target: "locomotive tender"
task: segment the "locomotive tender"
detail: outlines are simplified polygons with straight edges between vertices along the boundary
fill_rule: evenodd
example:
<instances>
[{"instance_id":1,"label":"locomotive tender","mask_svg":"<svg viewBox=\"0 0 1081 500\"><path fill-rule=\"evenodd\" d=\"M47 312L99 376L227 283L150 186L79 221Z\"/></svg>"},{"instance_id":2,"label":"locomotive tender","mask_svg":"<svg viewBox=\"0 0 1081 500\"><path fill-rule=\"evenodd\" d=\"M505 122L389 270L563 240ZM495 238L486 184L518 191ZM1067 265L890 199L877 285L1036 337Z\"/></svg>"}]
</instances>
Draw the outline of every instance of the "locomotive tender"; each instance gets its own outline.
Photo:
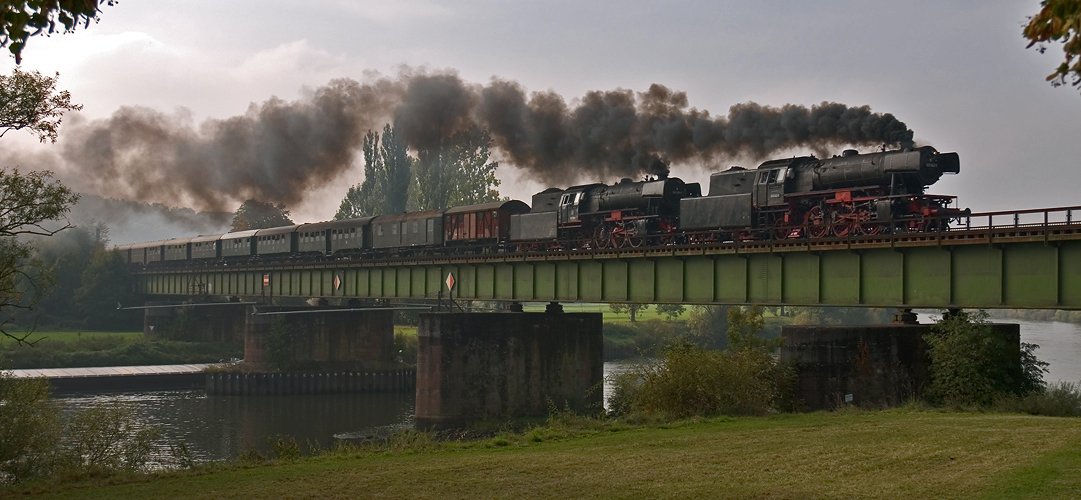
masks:
<instances>
[{"instance_id":1,"label":"locomotive tender","mask_svg":"<svg viewBox=\"0 0 1081 500\"><path fill-rule=\"evenodd\" d=\"M146 265L175 262L320 257L376 258L433 253L540 251L696 244L744 240L869 236L887 232L922 232L948 229L948 221L968 214L954 206L956 197L925 194L925 189L947 173L960 173L958 153L941 153L927 146L915 149L862 154L848 149L841 156L821 160L812 156L766 161L755 170L736 167L710 175L709 193L703 197L700 185L675 178L649 179L637 182L625 178L613 185L594 184L548 189L532 196L532 208L521 201L511 200L461 207L315 223L117 246L128 263Z\"/></svg>"}]
</instances>

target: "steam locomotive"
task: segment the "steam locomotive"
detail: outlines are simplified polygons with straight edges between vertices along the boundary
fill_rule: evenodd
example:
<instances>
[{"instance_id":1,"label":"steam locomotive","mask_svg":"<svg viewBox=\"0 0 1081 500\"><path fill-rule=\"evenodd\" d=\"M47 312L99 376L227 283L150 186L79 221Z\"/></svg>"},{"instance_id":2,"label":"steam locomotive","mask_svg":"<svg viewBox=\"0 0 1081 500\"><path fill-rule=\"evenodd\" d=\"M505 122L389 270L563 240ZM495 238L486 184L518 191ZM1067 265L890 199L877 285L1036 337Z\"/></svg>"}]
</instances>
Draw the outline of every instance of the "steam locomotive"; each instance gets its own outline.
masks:
<instances>
[{"instance_id":1,"label":"steam locomotive","mask_svg":"<svg viewBox=\"0 0 1081 500\"><path fill-rule=\"evenodd\" d=\"M944 175L960 173L958 153L941 153L927 145L921 148L863 154L851 149L832 159L818 159L812 156L767 161L754 170L735 167L710 175L708 195L702 196L701 185L676 178L648 179L636 182L626 178L613 185L596 183L543 191L532 196L532 207L514 200L419 212L333 221L118 246L117 250L132 264L155 265L160 262L303 258L307 256L373 258L438 253L549 251L694 244L748 240L843 237L885 233L947 230L949 221L971 212L956 208L956 197L925 194L925 189Z\"/></svg>"}]
</instances>

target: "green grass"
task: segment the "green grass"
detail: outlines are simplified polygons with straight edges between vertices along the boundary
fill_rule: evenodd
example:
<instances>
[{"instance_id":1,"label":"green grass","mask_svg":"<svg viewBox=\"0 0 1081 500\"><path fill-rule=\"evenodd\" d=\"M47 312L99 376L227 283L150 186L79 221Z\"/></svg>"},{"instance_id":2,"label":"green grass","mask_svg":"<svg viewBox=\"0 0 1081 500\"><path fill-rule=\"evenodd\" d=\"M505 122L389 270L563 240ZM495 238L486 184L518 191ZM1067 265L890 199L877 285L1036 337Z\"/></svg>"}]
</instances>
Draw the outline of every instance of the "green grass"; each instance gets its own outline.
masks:
<instances>
[{"instance_id":1,"label":"green grass","mask_svg":"<svg viewBox=\"0 0 1081 500\"><path fill-rule=\"evenodd\" d=\"M626 322L630 322L630 317L629 313L616 313L611 311L608 304L584 303L562 303L565 312L598 312L603 314L603 321L617 323ZM636 321L643 321L653 319L658 319L667 320L667 317L656 312L655 305L650 304L647 310L636 313ZM547 303L528 303L523 305L523 310L527 312L544 312ZM686 306L683 314L675 319L687 319L688 313L693 306Z\"/></svg>"},{"instance_id":2,"label":"green grass","mask_svg":"<svg viewBox=\"0 0 1081 500\"><path fill-rule=\"evenodd\" d=\"M1081 485L1081 419L985 414L887 411L827 413L681 422L661 428L606 424L569 428L557 425L465 445L455 444L379 453L348 453L282 462L268 466L239 466L200 475L179 474L155 480L78 488L39 496L52 499L213 499L462 498L606 498L933 499L1076 498Z\"/></svg>"},{"instance_id":3,"label":"green grass","mask_svg":"<svg viewBox=\"0 0 1081 500\"><path fill-rule=\"evenodd\" d=\"M41 340L50 340L64 342L73 342L84 339L99 338L107 338L138 339L143 337L143 332L110 332L88 331L36 331L28 335L27 342L35 342ZM12 343L16 341L6 336L0 336L0 344L7 343ZM24 332L12 331L11 333L18 337L22 336Z\"/></svg>"}]
</instances>

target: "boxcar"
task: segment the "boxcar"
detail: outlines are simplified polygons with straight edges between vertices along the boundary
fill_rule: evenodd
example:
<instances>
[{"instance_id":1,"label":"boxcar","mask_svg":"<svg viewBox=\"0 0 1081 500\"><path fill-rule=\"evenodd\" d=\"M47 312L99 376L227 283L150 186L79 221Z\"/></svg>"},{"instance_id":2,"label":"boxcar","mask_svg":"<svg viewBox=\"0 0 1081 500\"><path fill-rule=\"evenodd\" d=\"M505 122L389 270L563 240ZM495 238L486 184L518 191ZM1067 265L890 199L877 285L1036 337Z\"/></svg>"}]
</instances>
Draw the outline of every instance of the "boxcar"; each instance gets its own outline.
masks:
<instances>
[{"instance_id":1,"label":"boxcar","mask_svg":"<svg viewBox=\"0 0 1081 500\"><path fill-rule=\"evenodd\" d=\"M510 200L446 209L443 218L444 240L447 245L492 241L504 241L508 239L510 232L510 221L512 216L529 212L530 207L523 202L516 200Z\"/></svg>"},{"instance_id":2,"label":"boxcar","mask_svg":"<svg viewBox=\"0 0 1081 500\"><path fill-rule=\"evenodd\" d=\"M221 238L221 251L222 257L239 257L255 255L255 236L258 230L251 230L224 234Z\"/></svg>"},{"instance_id":3,"label":"boxcar","mask_svg":"<svg viewBox=\"0 0 1081 500\"><path fill-rule=\"evenodd\" d=\"M191 239L191 259L216 259L221 257L221 239L224 234L217 234L213 235L203 235L195 237Z\"/></svg>"},{"instance_id":4,"label":"boxcar","mask_svg":"<svg viewBox=\"0 0 1081 500\"><path fill-rule=\"evenodd\" d=\"M444 209L416 212L376 217L371 221L372 243L373 248L382 249L401 247L426 246L432 246L443 245L443 217Z\"/></svg>"},{"instance_id":5,"label":"boxcar","mask_svg":"<svg viewBox=\"0 0 1081 500\"><path fill-rule=\"evenodd\" d=\"M292 225L258 230L255 237L256 241L256 254L261 255L290 254L297 251L297 239L296 232L300 225Z\"/></svg>"}]
</instances>

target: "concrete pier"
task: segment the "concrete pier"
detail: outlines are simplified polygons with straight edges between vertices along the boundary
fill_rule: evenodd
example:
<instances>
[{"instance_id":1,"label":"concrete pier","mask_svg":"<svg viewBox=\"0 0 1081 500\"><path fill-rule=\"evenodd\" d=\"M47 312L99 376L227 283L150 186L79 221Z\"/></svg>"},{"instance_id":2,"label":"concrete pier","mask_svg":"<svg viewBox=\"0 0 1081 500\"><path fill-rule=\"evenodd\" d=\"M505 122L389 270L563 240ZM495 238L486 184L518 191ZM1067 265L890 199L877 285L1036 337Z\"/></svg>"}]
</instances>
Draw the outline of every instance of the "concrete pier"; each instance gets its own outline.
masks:
<instances>
[{"instance_id":1,"label":"concrete pier","mask_svg":"<svg viewBox=\"0 0 1081 500\"><path fill-rule=\"evenodd\" d=\"M851 326L821 325L785 326L780 329L784 342L781 351L781 361L794 363L797 371L796 398L806 410L831 410L846 405L877 408L898 406L908 399L919 397L930 382L928 369L930 362L924 335L931 333L932 325L910 324ZM995 324L992 329L993 334L1005 336L1010 343L1018 346L1018 369L1020 369L1020 345L1019 324Z\"/></svg>"},{"instance_id":2,"label":"concrete pier","mask_svg":"<svg viewBox=\"0 0 1081 500\"><path fill-rule=\"evenodd\" d=\"M244 364L252 370L305 371L317 371L322 372L383 370L397 368L392 362L393 332L393 310L335 310L326 308L278 307L259 307L249 310L244 339L245 352ZM272 352L276 349L284 352Z\"/></svg>"},{"instance_id":3,"label":"concrete pier","mask_svg":"<svg viewBox=\"0 0 1081 500\"><path fill-rule=\"evenodd\" d=\"M598 313L562 313L560 308L553 308L551 313L421 313L418 331L418 355L415 422L418 428L438 428L457 427L479 419L507 419L519 417L543 417L549 413L549 405L584 412L600 411L602 403L603 360L602 315Z\"/></svg>"}]
</instances>

